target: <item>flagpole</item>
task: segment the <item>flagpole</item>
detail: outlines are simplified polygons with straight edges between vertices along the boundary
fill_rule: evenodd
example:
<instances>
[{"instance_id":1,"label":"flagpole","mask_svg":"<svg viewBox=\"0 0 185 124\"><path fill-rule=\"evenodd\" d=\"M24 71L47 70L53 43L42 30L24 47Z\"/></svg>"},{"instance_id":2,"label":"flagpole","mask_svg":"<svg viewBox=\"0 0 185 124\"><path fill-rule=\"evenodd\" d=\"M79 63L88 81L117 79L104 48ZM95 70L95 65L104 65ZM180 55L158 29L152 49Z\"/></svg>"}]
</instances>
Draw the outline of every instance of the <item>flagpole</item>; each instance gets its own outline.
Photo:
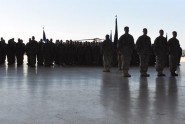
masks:
<instances>
[{"instance_id":1,"label":"flagpole","mask_svg":"<svg viewBox=\"0 0 185 124\"><path fill-rule=\"evenodd\" d=\"M117 49L118 39L118 32L117 19L117 15L114 17L116 17L115 22L115 28L114 41L114 48Z\"/></svg>"},{"instance_id":2,"label":"flagpole","mask_svg":"<svg viewBox=\"0 0 185 124\"><path fill-rule=\"evenodd\" d=\"M44 30L44 26L43 28L43 40L46 44L46 35Z\"/></svg>"}]
</instances>

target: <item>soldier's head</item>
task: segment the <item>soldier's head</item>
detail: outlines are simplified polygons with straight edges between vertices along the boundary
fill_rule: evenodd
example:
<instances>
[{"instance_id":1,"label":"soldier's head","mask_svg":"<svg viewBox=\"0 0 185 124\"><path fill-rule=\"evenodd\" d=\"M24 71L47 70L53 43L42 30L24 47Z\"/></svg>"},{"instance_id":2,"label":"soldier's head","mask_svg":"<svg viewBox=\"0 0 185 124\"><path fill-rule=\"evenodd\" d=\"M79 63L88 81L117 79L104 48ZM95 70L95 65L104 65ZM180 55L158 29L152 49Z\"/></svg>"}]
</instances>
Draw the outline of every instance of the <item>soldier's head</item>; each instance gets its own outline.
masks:
<instances>
[{"instance_id":1,"label":"soldier's head","mask_svg":"<svg viewBox=\"0 0 185 124\"><path fill-rule=\"evenodd\" d=\"M148 32L146 28L143 29L143 34L146 35L147 35L147 31Z\"/></svg>"},{"instance_id":2,"label":"soldier's head","mask_svg":"<svg viewBox=\"0 0 185 124\"><path fill-rule=\"evenodd\" d=\"M53 43L53 39L51 38L49 42L52 43Z\"/></svg>"},{"instance_id":3,"label":"soldier's head","mask_svg":"<svg viewBox=\"0 0 185 124\"><path fill-rule=\"evenodd\" d=\"M129 27L127 25L124 29L125 33L128 34L129 32Z\"/></svg>"},{"instance_id":4,"label":"soldier's head","mask_svg":"<svg viewBox=\"0 0 185 124\"><path fill-rule=\"evenodd\" d=\"M177 32L175 31L173 31L172 34L175 39L177 36Z\"/></svg>"},{"instance_id":5,"label":"soldier's head","mask_svg":"<svg viewBox=\"0 0 185 124\"><path fill-rule=\"evenodd\" d=\"M36 37L32 36L32 40L35 40L35 38Z\"/></svg>"},{"instance_id":6,"label":"soldier's head","mask_svg":"<svg viewBox=\"0 0 185 124\"><path fill-rule=\"evenodd\" d=\"M1 42L5 43L5 39L4 41L3 37L1 37Z\"/></svg>"},{"instance_id":7,"label":"soldier's head","mask_svg":"<svg viewBox=\"0 0 185 124\"><path fill-rule=\"evenodd\" d=\"M109 40L109 35L108 34L105 36L106 40Z\"/></svg>"},{"instance_id":8,"label":"soldier's head","mask_svg":"<svg viewBox=\"0 0 185 124\"><path fill-rule=\"evenodd\" d=\"M163 37L164 32L165 31L161 30L159 32L161 37L162 35Z\"/></svg>"},{"instance_id":9,"label":"soldier's head","mask_svg":"<svg viewBox=\"0 0 185 124\"><path fill-rule=\"evenodd\" d=\"M71 39L69 42L72 46L73 42Z\"/></svg>"},{"instance_id":10,"label":"soldier's head","mask_svg":"<svg viewBox=\"0 0 185 124\"><path fill-rule=\"evenodd\" d=\"M22 41L20 40L22 39L18 38L18 42Z\"/></svg>"},{"instance_id":11,"label":"soldier's head","mask_svg":"<svg viewBox=\"0 0 185 124\"><path fill-rule=\"evenodd\" d=\"M23 43L23 40L19 39L18 38L18 43Z\"/></svg>"}]
</instances>

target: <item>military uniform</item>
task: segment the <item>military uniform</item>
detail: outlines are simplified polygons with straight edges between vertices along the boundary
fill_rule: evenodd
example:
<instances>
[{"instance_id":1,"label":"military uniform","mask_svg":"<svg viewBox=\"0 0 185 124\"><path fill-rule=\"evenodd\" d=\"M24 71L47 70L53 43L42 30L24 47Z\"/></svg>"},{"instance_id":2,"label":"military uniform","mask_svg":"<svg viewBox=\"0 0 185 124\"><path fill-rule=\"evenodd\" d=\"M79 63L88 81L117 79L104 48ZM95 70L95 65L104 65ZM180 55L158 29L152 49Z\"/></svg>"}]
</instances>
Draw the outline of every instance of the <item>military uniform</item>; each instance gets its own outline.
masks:
<instances>
[{"instance_id":1,"label":"military uniform","mask_svg":"<svg viewBox=\"0 0 185 124\"><path fill-rule=\"evenodd\" d=\"M178 65L179 67L180 63L182 55L182 48L180 47L179 51L178 54L179 52L178 57Z\"/></svg>"},{"instance_id":2,"label":"military uniform","mask_svg":"<svg viewBox=\"0 0 185 124\"><path fill-rule=\"evenodd\" d=\"M54 53L53 48L53 44L49 42L48 42L44 44L43 47L43 53L44 61L44 65L47 67L51 66L53 63L53 51Z\"/></svg>"},{"instance_id":3,"label":"military uniform","mask_svg":"<svg viewBox=\"0 0 185 124\"><path fill-rule=\"evenodd\" d=\"M160 36L156 38L154 42L153 49L154 47L154 53L156 57L156 71L158 72L158 76L164 76L163 71L165 67L166 59L167 54L168 56L168 46L166 38L162 36Z\"/></svg>"},{"instance_id":4,"label":"military uniform","mask_svg":"<svg viewBox=\"0 0 185 124\"><path fill-rule=\"evenodd\" d=\"M23 41L19 39L18 43L16 43L16 52L17 64L18 66L23 64L24 57L25 49L25 44L22 42Z\"/></svg>"},{"instance_id":5,"label":"military uniform","mask_svg":"<svg viewBox=\"0 0 185 124\"><path fill-rule=\"evenodd\" d=\"M38 43L37 52L37 64L41 66L42 66L44 61L43 54L43 44L44 44L42 40L41 39Z\"/></svg>"},{"instance_id":6,"label":"military uniform","mask_svg":"<svg viewBox=\"0 0 185 124\"><path fill-rule=\"evenodd\" d=\"M93 57L94 63L97 67L99 63L100 53L100 48L97 43L93 46Z\"/></svg>"},{"instance_id":7,"label":"military uniform","mask_svg":"<svg viewBox=\"0 0 185 124\"><path fill-rule=\"evenodd\" d=\"M16 42L15 44L14 39L10 39L8 42L7 47L6 46L7 50L6 48L7 54L8 65L10 65L15 64L15 60L16 46Z\"/></svg>"},{"instance_id":8,"label":"military uniform","mask_svg":"<svg viewBox=\"0 0 185 124\"><path fill-rule=\"evenodd\" d=\"M178 64L179 60L179 53L180 47L179 40L175 38L171 38L171 40L170 38L168 42L169 50L169 63L170 71L173 77L173 74L175 74L175 72L177 69Z\"/></svg>"},{"instance_id":9,"label":"military uniform","mask_svg":"<svg viewBox=\"0 0 185 124\"><path fill-rule=\"evenodd\" d=\"M6 48L7 44L5 42L3 38L1 38L0 45L0 65L3 64L5 64L6 56Z\"/></svg>"},{"instance_id":10,"label":"military uniform","mask_svg":"<svg viewBox=\"0 0 185 124\"><path fill-rule=\"evenodd\" d=\"M118 69L121 70L122 70L122 64L121 55L121 51L119 50L117 50L117 55L118 65Z\"/></svg>"},{"instance_id":11,"label":"military uniform","mask_svg":"<svg viewBox=\"0 0 185 124\"><path fill-rule=\"evenodd\" d=\"M66 55L67 63L69 65L73 65L74 63L74 44L73 46L72 41L69 41L71 42L67 45L66 50L67 57Z\"/></svg>"},{"instance_id":12,"label":"military uniform","mask_svg":"<svg viewBox=\"0 0 185 124\"><path fill-rule=\"evenodd\" d=\"M110 71L110 69L112 60L113 48L111 40L106 39L103 43L102 46L103 58L103 62L104 68L105 70L103 71L108 72Z\"/></svg>"},{"instance_id":13,"label":"military uniform","mask_svg":"<svg viewBox=\"0 0 185 124\"><path fill-rule=\"evenodd\" d=\"M85 47L85 64L87 65L91 65L92 63L92 48L89 42L88 42Z\"/></svg>"},{"instance_id":14,"label":"military uniform","mask_svg":"<svg viewBox=\"0 0 185 124\"><path fill-rule=\"evenodd\" d=\"M123 75L123 76L128 77L132 76L128 73L128 72L130 65L130 63L134 47L134 39L132 35L128 34L126 34L122 35L119 39L118 46L119 51L120 49L122 63Z\"/></svg>"},{"instance_id":15,"label":"military uniform","mask_svg":"<svg viewBox=\"0 0 185 124\"><path fill-rule=\"evenodd\" d=\"M66 49L65 45L61 42L58 46L57 51L58 51L59 59L59 65L60 65L64 66L65 64L65 57L66 53L65 55Z\"/></svg>"},{"instance_id":16,"label":"military uniform","mask_svg":"<svg viewBox=\"0 0 185 124\"><path fill-rule=\"evenodd\" d=\"M28 58L28 65L31 67L35 67L36 62L37 48L37 41L36 41L33 39L28 42L30 43L27 43L26 48L26 50Z\"/></svg>"},{"instance_id":17,"label":"military uniform","mask_svg":"<svg viewBox=\"0 0 185 124\"><path fill-rule=\"evenodd\" d=\"M141 76L149 76L147 73L149 60L150 58L150 56L152 52L151 41L150 37L146 35L141 35L143 36L140 36L136 42L136 49L138 53L140 61L140 70Z\"/></svg>"}]
</instances>

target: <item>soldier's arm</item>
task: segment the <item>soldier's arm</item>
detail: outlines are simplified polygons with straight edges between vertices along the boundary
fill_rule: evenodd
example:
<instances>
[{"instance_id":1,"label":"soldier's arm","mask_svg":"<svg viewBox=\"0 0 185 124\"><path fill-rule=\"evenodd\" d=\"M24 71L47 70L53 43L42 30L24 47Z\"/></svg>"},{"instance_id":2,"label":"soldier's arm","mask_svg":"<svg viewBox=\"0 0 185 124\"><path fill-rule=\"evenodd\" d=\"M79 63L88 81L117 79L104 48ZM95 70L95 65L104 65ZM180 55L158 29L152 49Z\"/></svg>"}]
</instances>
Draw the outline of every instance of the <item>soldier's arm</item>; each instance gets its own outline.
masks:
<instances>
[{"instance_id":1,"label":"soldier's arm","mask_svg":"<svg viewBox=\"0 0 185 124\"><path fill-rule=\"evenodd\" d=\"M136 42L136 50L139 51L140 51L140 37L139 37Z\"/></svg>"},{"instance_id":2,"label":"soldier's arm","mask_svg":"<svg viewBox=\"0 0 185 124\"><path fill-rule=\"evenodd\" d=\"M135 47L134 40L133 36L131 36L131 46L133 50L134 48Z\"/></svg>"},{"instance_id":3,"label":"soldier's arm","mask_svg":"<svg viewBox=\"0 0 185 124\"><path fill-rule=\"evenodd\" d=\"M119 52L121 48L121 46L122 38L120 37L118 41L117 47L118 49Z\"/></svg>"}]
</instances>

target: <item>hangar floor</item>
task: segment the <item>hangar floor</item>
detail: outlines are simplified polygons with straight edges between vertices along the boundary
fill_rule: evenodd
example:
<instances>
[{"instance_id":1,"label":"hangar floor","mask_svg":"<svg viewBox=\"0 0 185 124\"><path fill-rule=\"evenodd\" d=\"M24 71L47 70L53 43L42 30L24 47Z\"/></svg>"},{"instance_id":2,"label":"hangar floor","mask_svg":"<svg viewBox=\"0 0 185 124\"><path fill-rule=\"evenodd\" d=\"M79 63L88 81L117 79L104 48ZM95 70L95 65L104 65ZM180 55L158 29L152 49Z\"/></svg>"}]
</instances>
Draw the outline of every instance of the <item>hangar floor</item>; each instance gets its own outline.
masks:
<instances>
[{"instance_id":1,"label":"hangar floor","mask_svg":"<svg viewBox=\"0 0 185 124\"><path fill-rule=\"evenodd\" d=\"M133 67L129 70L133 77L127 78L122 77L120 72L115 68L112 68L111 73L103 73L101 67L60 67L44 68L46 67L29 68L25 65L21 67L10 66L12 67L2 66L0 68L0 123L3 124L185 124L185 63L183 63L178 70L179 76L177 77L171 77L168 68L165 69L166 77L157 77L154 67L150 67L149 70L150 77L146 78L141 78L140 76L138 67Z\"/></svg>"}]
</instances>

